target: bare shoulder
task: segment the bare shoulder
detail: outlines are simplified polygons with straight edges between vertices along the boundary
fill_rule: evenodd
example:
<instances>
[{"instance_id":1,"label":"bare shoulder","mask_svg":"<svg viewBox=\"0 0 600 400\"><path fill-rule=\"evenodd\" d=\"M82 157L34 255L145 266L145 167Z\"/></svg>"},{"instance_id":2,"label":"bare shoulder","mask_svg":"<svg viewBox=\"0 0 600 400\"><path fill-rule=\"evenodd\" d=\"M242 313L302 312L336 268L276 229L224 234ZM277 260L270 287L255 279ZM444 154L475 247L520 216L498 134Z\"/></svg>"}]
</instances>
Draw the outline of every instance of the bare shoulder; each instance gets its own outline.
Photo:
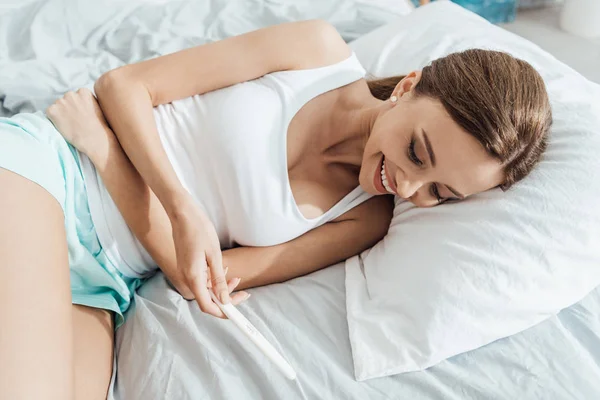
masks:
<instances>
[{"instance_id":1,"label":"bare shoulder","mask_svg":"<svg viewBox=\"0 0 600 400\"><path fill-rule=\"evenodd\" d=\"M325 20L316 19L314 20L303 21L300 25L296 27L299 32L297 34L288 36L290 41L296 41L300 40L306 43L313 43L310 47L306 46L302 46L295 43L290 43L291 47L304 50L303 57L294 57L295 61L295 66L289 69L299 69L316 68L331 65L342 61L346 59L352 54L352 50L344 40L335 27Z\"/></svg>"}]
</instances>

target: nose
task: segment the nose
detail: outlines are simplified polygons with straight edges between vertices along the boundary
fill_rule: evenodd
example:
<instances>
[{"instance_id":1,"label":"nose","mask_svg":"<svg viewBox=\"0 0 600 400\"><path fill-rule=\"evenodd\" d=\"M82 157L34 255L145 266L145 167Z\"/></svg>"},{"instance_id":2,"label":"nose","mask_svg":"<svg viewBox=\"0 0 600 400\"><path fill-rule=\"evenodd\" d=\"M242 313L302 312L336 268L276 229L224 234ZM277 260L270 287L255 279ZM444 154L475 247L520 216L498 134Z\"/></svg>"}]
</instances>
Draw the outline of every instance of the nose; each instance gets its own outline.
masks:
<instances>
[{"instance_id":1,"label":"nose","mask_svg":"<svg viewBox=\"0 0 600 400\"><path fill-rule=\"evenodd\" d=\"M397 192L399 196L405 199L408 199L414 195L424 183L420 180L416 179L401 179L403 180L398 180L397 185Z\"/></svg>"}]
</instances>

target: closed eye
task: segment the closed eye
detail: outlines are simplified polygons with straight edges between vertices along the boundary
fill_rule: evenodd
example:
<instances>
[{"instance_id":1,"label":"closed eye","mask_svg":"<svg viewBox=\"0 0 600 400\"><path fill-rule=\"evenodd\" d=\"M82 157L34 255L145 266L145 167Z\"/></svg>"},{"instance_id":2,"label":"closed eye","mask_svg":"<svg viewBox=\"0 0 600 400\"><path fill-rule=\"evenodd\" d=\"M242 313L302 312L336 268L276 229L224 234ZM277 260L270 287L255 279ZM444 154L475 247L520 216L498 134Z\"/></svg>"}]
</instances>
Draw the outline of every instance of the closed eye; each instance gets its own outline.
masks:
<instances>
[{"instance_id":1,"label":"closed eye","mask_svg":"<svg viewBox=\"0 0 600 400\"><path fill-rule=\"evenodd\" d=\"M432 195L432 196L436 198L438 202L438 204L441 204L445 199L441 197L441 196L439 193L439 189L437 184L433 183L430 186L430 191Z\"/></svg>"},{"instance_id":2,"label":"closed eye","mask_svg":"<svg viewBox=\"0 0 600 400\"><path fill-rule=\"evenodd\" d=\"M415 148L416 141L414 136L413 136L410 143L408 147L408 157L415 165L419 166L419 167L423 165L423 161L419 159L420 158L416 155Z\"/></svg>"}]
</instances>

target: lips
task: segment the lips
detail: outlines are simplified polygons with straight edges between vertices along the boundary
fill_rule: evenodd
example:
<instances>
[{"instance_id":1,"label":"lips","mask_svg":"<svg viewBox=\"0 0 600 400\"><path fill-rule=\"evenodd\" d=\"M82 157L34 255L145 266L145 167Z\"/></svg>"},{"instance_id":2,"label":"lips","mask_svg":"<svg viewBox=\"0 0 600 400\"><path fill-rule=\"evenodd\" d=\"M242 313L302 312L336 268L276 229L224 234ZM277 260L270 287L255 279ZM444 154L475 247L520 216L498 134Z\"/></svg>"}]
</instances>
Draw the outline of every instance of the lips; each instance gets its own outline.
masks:
<instances>
[{"instance_id":1,"label":"lips","mask_svg":"<svg viewBox=\"0 0 600 400\"><path fill-rule=\"evenodd\" d=\"M387 181L390 187L395 194L399 193L398 192L396 184L395 179L392 179L392 175L389 172L389 161L385 166L385 174L387 178Z\"/></svg>"},{"instance_id":2,"label":"lips","mask_svg":"<svg viewBox=\"0 0 600 400\"><path fill-rule=\"evenodd\" d=\"M381 169L383 164L384 156L382 156L376 168L373 180L373 184L376 190L381 194L389 194L389 193L385 188L382 181L381 174Z\"/></svg>"}]
</instances>

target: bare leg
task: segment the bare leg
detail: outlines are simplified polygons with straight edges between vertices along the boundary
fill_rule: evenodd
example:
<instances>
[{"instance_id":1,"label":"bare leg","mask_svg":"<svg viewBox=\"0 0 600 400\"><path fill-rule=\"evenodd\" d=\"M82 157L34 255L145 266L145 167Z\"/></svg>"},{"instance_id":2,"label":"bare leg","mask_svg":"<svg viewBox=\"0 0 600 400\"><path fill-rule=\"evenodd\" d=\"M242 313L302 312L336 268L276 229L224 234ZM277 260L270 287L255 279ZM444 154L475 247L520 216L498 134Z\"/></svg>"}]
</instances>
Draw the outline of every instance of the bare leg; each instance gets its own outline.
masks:
<instances>
[{"instance_id":1,"label":"bare leg","mask_svg":"<svg viewBox=\"0 0 600 400\"><path fill-rule=\"evenodd\" d=\"M112 370L113 340L114 332L112 315L108 311L71 304L71 296L66 237L62 210L54 198L42 187L16 174L0 168L0 322L0 399L36 399L61 400L80 399L93 400L106 398Z\"/></svg>"},{"instance_id":2,"label":"bare leg","mask_svg":"<svg viewBox=\"0 0 600 400\"><path fill-rule=\"evenodd\" d=\"M0 168L0 322L0 399L46 399L67 400L73 398L73 349L72 310L67 245L62 210L59 204L45 189L18 175Z\"/></svg>"},{"instance_id":3,"label":"bare leg","mask_svg":"<svg viewBox=\"0 0 600 400\"><path fill-rule=\"evenodd\" d=\"M79 305L72 305L72 311L74 331L74 360L75 382L75 400L105 400L110 382L113 364L114 330L113 313L102 309L97 309Z\"/></svg>"}]
</instances>

